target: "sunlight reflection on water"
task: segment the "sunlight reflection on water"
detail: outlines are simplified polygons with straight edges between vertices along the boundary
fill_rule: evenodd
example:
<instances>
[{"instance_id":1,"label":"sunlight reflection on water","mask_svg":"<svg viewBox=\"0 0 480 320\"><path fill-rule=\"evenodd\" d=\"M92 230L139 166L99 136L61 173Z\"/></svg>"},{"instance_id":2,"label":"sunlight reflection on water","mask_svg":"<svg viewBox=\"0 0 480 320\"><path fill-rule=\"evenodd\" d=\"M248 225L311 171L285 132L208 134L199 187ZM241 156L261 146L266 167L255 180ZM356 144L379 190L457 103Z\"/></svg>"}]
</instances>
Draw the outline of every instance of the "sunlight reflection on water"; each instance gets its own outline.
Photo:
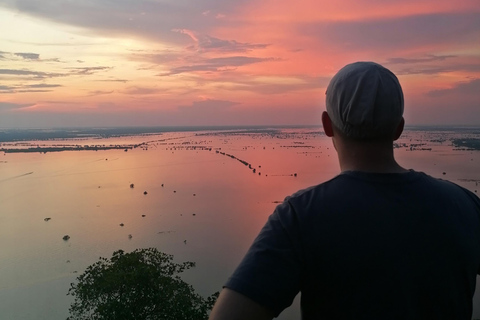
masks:
<instances>
[{"instance_id":1,"label":"sunlight reflection on water","mask_svg":"<svg viewBox=\"0 0 480 320\"><path fill-rule=\"evenodd\" d=\"M339 172L336 155L330 140L317 129L286 129L259 133L233 133L205 132L201 134L177 132L147 137L142 136L105 139L82 140L81 144L138 144L145 141L151 141L142 147L129 150L47 152L43 153L9 153L2 155L0 165L0 221L2 228L0 235L0 309L8 319L64 319L68 314L69 298L64 295L73 279L101 256L110 257L114 250L130 251L136 248L153 247L174 255L176 261L195 261L197 267L184 273L183 278L205 296L219 290L240 260L278 201L298 190L330 179ZM402 146L395 151L400 164L459 184L473 191L477 190L480 179L480 151L456 150L448 139L440 141L438 132L408 131L398 142ZM297 303L278 319L299 319ZM411 144L421 144L417 147L431 150L409 150ZM475 315L480 317L480 306L475 305ZM68 234L71 238L65 242L62 237ZM46 141L46 145L54 145L56 141ZM439 135L450 138L454 133ZM74 144L79 141L61 141ZM251 169L239 160L247 162Z\"/></svg>"}]
</instances>

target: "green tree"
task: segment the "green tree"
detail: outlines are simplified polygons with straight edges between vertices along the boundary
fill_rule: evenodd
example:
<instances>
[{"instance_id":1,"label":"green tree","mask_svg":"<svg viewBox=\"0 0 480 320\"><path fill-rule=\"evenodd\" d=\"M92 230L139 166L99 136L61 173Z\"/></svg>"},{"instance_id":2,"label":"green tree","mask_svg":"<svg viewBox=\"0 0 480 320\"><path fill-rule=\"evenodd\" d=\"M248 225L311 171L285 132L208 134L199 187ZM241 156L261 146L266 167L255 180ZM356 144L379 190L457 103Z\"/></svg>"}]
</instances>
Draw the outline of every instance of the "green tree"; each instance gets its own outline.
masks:
<instances>
[{"instance_id":1,"label":"green tree","mask_svg":"<svg viewBox=\"0 0 480 320\"><path fill-rule=\"evenodd\" d=\"M71 320L89 319L102 320L126 320L130 319L141 320L200 320L208 318L208 314L218 296L218 292L205 299L196 293L193 287L182 280L178 274L195 266L194 262L173 263L173 256L161 252L154 248L138 249L129 253L119 250L114 252L111 259L102 258L90 266L77 279L77 283L72 283L68 293L75 298L69 309Z\"/></svg>"}]
</instances>

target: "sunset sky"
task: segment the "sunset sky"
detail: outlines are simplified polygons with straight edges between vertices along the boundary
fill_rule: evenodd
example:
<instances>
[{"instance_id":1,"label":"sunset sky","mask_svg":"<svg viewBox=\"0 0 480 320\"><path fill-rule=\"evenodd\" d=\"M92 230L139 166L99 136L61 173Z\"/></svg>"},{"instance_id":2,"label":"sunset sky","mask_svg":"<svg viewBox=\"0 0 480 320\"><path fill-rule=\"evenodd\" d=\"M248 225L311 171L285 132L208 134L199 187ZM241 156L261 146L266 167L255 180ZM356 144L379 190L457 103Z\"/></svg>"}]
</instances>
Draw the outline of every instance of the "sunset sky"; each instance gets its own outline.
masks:
<instances>
[{"instance_id":1,"label":"sunset sky","mask_svg":"<svg viewBox=\"0 0 480 320\"><path fill-rule=\"evenodd\" d=\"M376 61L396 73L404 89L405 101L405 117L407 124L480 125L480 0L304 0L298 1L266 0L0 0L0 127L128 126L199 125L320 125L320 114L325 108L325 90L330 78L344 65L356 61Z\"/></svg>"}]
</instances>

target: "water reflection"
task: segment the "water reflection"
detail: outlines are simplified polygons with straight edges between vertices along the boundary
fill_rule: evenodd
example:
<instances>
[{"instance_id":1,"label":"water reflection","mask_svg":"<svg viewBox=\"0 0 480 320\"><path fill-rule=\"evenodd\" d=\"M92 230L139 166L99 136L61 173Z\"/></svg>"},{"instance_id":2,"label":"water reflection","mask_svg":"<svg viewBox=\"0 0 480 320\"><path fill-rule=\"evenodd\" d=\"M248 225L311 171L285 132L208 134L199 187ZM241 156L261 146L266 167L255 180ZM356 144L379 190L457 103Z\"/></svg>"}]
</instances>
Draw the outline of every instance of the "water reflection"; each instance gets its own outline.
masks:
<instances>
[{"instance_id":1,"label":"water reflection","mask_svg":"<svg viewBox=\"0 0 480 320\"><path fill-rule=\"evenodd\" d=\"M297 129L214 132L171 132L157 135L82 139L81 145L142 145L127 151L123 148L109 150L32 153L5 153L0 160L0 221L2 228L0 235L0 309L7 318L24 319L65 319L70 299L65 296L71 281L101 256L108 257L116 250L132 251L137 248L154 247L171 254L179 261L195 261L197 266L183 274L183 278L205 296L219 289L243 256L251 242L279 201L291 193L334 177L339 171L335 152L330 141L317 129ZM480 179L480 153L464 145L455 145L452 141L460 138L479 139L478 131L442 131L408 130L399 141L395 151L399 161L405 167L423 171L437 177L449 179L473 191L477 190ZM298 304L279 319L298 318ZM77 145L79 140L61 140L63 145ZM57 140L30 143L56 146ZM11 143L2 143L0 148L19 147ZM474 313L480 317L479 305Z\"/></svg>"}]
</instances>

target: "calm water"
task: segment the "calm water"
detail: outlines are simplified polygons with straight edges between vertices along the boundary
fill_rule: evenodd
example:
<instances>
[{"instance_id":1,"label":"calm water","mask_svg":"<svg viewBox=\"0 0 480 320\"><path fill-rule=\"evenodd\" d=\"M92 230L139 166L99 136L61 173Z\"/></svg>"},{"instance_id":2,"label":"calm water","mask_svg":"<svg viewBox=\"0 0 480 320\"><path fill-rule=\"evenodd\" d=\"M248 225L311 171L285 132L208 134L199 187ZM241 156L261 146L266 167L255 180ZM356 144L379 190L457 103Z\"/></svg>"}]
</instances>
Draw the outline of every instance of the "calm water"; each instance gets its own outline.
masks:
<instances>
[{"instance_id":1,"label":"calm water","mask_svg":"<svg viewBox=\"0 0 480 320\"><path fill-rule=\"evenodd\" d=\"M170 132L154 135L97 139L36 141L28 144L49 146L58 145L128 145L149 142L139 148L98 151L74 151L37 153L7 153L0 156L0 319L66 319L71 298L66 296L70 283L100 256L110 257L113 251L120 249L130 251L136 248L153 247L174 255L176 261L195 261L197 266L183 274L183 278L205 296L219 290L240 260L269 215L284 197L298 190L330 179L340 171L331 141L317 129L290 129L281 130ZM442 131L408 130L399 141L396 156L403 166L453 181L475 192L480 188L480 151L460 149L451 143L454 138L480 138L478 130ZM299 319L298 301L279 319ZM480 318L480 304L477 297L473 318ZM27 147L5 142L0 148ZM255 173L239 160L247 162L255 169ZM61 239L67 234L71 237L67 242Z\"/></svg>"}]
</instances>

